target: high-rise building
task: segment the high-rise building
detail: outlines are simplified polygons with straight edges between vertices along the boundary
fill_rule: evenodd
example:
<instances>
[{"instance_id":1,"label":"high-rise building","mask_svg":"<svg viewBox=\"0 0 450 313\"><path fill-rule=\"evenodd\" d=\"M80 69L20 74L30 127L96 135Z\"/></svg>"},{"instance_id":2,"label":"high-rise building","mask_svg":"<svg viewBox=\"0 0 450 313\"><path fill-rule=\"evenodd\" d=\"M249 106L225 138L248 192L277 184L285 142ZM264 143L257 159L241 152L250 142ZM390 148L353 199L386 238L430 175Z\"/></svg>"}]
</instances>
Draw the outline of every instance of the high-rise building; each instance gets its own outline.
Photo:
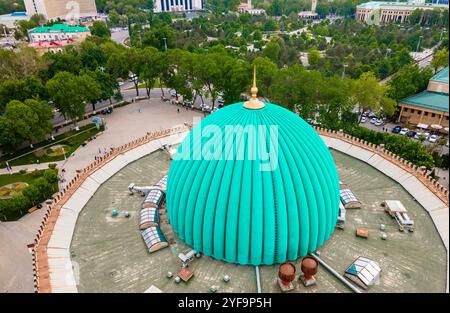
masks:
<instances>
[{"instance_id":1,"label":"high-rise building","mask_svg":"<svg viewBox=\"0 0 450 313\"><path fill-rule=\"evenodd\" d=\"M203 1L201 0L155 0L154 5L154 12L158 13L161 12L176 12L191 11L202 10L203 8Z\"/></svg>"},{"instance_id":2,"label":"high-rise building","mask_svg":"<svg viewBox=\"0 0 450 313\"><path fill-rule=\"evenodd\" d=\"M48 20L53 20L60 19L68 21L81 19L79 18L93 17L97 15L95 0L24 0L25 5L26 9L28 15L31 16L35 14L41 14Z\"/></svg>"}]
</instances>

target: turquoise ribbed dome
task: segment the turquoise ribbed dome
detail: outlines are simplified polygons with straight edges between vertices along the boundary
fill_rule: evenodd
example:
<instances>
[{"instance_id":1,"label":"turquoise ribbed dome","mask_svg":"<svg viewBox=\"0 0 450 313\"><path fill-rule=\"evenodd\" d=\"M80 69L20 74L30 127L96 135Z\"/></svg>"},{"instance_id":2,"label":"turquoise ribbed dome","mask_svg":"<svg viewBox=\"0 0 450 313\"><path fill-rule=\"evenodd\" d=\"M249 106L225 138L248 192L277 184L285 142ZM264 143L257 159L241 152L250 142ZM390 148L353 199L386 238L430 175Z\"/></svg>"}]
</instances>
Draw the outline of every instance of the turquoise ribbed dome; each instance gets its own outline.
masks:
<instances>
[{"instance_id":1,"label":"turquoise ribbed dome","mask_svg":"<svg viewBox=\"0 0 450 313\"><path fill-rule=\"evenodd\" d=\"M264 108L254 110L245 108L241 102L222 108L204 119L191 130L180 146L169 170L167 189L167 208L171 225L180 238L194 249L214 258L233 263L258 265L279 263L296 259L316 250L329 238L335 228L339 207L339 181L337 171L330 152L315 130L295 114L277 105L266 103ZM252 153L251 151L276 151L278 146L278 153L267 160L262 153ZM201 146L206 151L216 153L213 158L205 156L192 148ZM259 127L255 137L249 136L246 127L251 130L255 126ZM274 125L278 130L277 134L273 129Z\"/></svg>"}]
</instances>

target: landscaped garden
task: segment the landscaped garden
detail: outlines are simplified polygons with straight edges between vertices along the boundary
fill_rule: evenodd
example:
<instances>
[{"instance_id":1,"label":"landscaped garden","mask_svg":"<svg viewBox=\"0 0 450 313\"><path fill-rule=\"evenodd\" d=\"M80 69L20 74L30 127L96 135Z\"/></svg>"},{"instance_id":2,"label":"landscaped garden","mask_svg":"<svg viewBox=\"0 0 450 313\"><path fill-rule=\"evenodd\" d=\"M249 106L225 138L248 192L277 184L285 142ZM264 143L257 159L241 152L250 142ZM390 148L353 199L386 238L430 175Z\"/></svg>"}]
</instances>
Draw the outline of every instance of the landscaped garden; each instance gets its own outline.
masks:
<instances>
[{"instance_id":1,"label":"landscaped garden","mask_svg":"<svg viewBox=\"0 0 450 313\"><path fill-rule=\"evenodd\" d=\"M19 173L0 175L0 221L7 221L16 220L26 214L30 208L37 205L50 197L56 192L58 191L58 169L48 169L46 170L36 170L28 173L24 169Z\"/></svg>"},{"instance_id":2,"label":"landscaped garden","mask_svg":"<svg viewBox=\"0 0 450 313\"><path fill-rule=\"evenodd\" d=\"M103 126L99 129L93 124L82 126L79 131L73 130L70 131L55 137L55 140L46 140L37 144L32 148L29 147L18 151L14 153L5 155L0 158L0 167L6 167L6 160L10 166L53 162L62 160L66 157L70 156L78 147L89 140L103 130Z\"/></svg>"}]
</instances>

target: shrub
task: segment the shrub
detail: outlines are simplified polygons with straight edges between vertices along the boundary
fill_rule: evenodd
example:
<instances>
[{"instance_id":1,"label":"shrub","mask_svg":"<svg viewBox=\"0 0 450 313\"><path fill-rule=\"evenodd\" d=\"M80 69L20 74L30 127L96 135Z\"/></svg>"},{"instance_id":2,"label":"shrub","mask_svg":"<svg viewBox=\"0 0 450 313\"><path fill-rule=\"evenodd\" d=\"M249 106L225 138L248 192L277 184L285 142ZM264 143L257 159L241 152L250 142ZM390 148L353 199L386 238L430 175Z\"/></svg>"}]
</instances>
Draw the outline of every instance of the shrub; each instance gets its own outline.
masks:
<instances>
[{"instance_id":1,"label":"shrub","mask_svg":"<svg viewBox=\"0 0 450 313\"><path fill-rule=\"evenodd\" d=\"M29 174L30 176L35 178L38 177L42 176L42 172L36 169Z\"/></svg>"},{"instance_id":2,"label":"shrub","mask_svg":"<svg viewBox=\"0 0 450 313\"><path fill-rule=\"evenodd\" d=\"M49 183L53 185L57 183L58 181L58 176L55 170L51 170L51 169L49 170L45 170L43 174L43 178Z\"/></svg>"},{"instance_id":3,"label":"shrub","mask_svg":"<svg viewBox=\"0 0 450 313\"><path fill-rule=\"evenodd\" d=\"M22 169L18 172L22 175L23 175L27 173L27 169Z\"/></svg>"},{"instance_id":4,"label":"shrub","mask_svg":"<svg viewBox=\"0 0 450 313\"><path fill-rule=\"evenodd\" d=\"M55 170L54 169L56 168L57 164L55 163L51 163L48 165L49 169Z\"/></svg>"}]
</instances>

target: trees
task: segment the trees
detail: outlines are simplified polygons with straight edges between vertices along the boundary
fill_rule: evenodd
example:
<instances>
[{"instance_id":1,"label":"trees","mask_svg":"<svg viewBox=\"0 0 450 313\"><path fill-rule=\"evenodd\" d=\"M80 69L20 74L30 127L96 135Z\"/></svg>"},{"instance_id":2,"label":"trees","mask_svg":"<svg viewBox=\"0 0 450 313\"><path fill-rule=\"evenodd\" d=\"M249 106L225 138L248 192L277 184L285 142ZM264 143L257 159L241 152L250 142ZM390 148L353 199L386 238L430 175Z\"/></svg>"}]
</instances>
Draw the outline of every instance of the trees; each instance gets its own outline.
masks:
<instances>
[{"instance_id":1,"label":"trees","mask_svg":"<svg viewBox=\"0 0 450 313\"><path fill-rule=\"evenodd\" d=\"M389 97L397 101L397 102L402 99L414 94L422 91L426 89L428 82L432 75L431 69L427 68L421 69L416 65L404 65L398 72L393 75L391 79L388 83L389 89L387 93Z\"/></svg>"},{"instance_id":2,"label":"trees","mask_svg":"<svg viewBox=\"0 0 450 313\"><path fill-rule=\"evenodd\" d=\"M269 97L269 90L273 82L276 73L278 69L276 65L269 58L265 57L258 57L253 60L253 65L256 66L257 78L257 84L259 92L258 93L262 96Z\"/></svg>"},{"instance_id":3,"label":"trees","mask_svg":"<svg viewBox=\"0 0 450 313\"><path fill-rule=\"evenodd\" d=\"M220 81L221 70L220 72L220 66L222 63L223 54L217 53L209 53L199 58L198 58L196 63L195 70L196 76L201 84L207 88L208 92L212 99L212 109L214 109L216 98L217 100L219 89L218 91L219 84L216 83Z\"/></svg>"},{"instance_id":4,"label":"trees","mask_svg":"<svg viewBox=\"0 0 450 313\"><path fill-rule=\"evenodd\" d=\"M315 47L311 49L308 54L308 62L311 67L315 68L318 66L321 56L320 58L320 54L316 47Z\"/></svg>"},{"instance_id":5,"label":"trees","mask_svg":"<svg viewBox=\"0 0 450 313\"><path fill-rule=\"evenodd\" d=\"M94 21L90 29L92 35L97 36L103 38L109 38L111 37L111 33L107 26L105 22L101 21Z\"/></svg>"},{"instance_id":6,"label":"trees","mask_svg":"<svg viewBox=\"0 0 450 313\"><path fill-rule=\"evenodd\" d=\"M279 58L281 49L280 45L275 41L271 41L267 43L266 46L263 51L263 55L271 60L272 62L277 63L278 63Z\"/></svg>"},{"instance_id":7,"label":"trees","mask_svg":"<svg viewBox=\"0 0 450 313\"><path fill-rule=\"evenodd\" d=\"M431 62L431 64L434 69L435 73L441 68L449 65L449 54L448 50L444 48L445 49L438 50L435 54L433 59Z\"/></svg>"},{"instance_id":8,"label":"trees","mask_svg":"<svg viewBox=\"0 0 450 313\"><path fill-rule=\"evenodd\" d=\"M85 111L86 102L90 102L99 97L100 88L96 82L91 78L88 75L78 76L68 72L59 72L45 84L49 95L65 118L69 118L73 120L74 124L76 124L76 119L82 119L84 115Z\"/></svg>"},{"instance_id":9,"label":"trees","mask_svg":"<svg viewBox=\"0 0 450 313\"><path fill-rule=\"evenodd\" d=\"M161 54L156 48L150 47L146 47L143 51L142 62L141 77L144 81L147 94L148 97L150 97L150 91L153 87L159 75L159 62L161 59Z\"/></svg>"},{"instance_id":10,"label":"trees","mask_svg":"<svg viewBox=\"0 0 450 313\"><path fill-rule=\"evenodd\" d=\"M100 77L96 75L83 74L77 78L77 82L78 81L80 85L79 87L79 91L84 99L92 104L93 111L95 111L95 105L98 101L102 100L102 93L100 84L96 81Z\"/></svg>"},{"instance_id":11,"label":"trees","mask_svg":"<svg viewBox=\"0 0 450 313\"><path fill-rule=\"evenodd\" d=\"M152 46L161 51L165 51L166 49L170 49L175 48L176 44L176 34L174 30L169 25L165 25L160 27L148 30L142 36L142 44L145 48L145 46Z\"/></svg>"},{"instance_id":12,"label":"trees","mask_svg":"<svg viewBox=\"0 0 450 313\"><path fill-rule=\"evenodd\" d=\"M358 108L358 111L360 114L365 111L369 110L377 112L381 109L385 110L387 114L392 114L395 107L393 108L395 102L391 100L386 99L385 95L387 91L388 87L384 85L379 84L375 76L372 72L364 72L358 79L353 81L352 92L352 97Z\"/></svg>"},{"instance_id":13,"label":"trees","mask_svg":"<svg viewBox=\"0 0 450 313\"><path fill-rule=\"evenodd\" d=\"M221 64L221 71L220 80L218 84L220 88L223 93L223 100L228 104L237 102L241 100L241 95L244 91L248 91L251 80L251 73L252 73L250 65L246 62L239 59L235 59L231 57L226 57Z\"/></svg>"},{"instance_id":14,"label":"trees","mask_svg":"<svg viewBox=\"0 0 450 313\"><path fill-rule=\"evenodd\" d=\"M0 117L0 143L7 151L11 151L19 146L25 141L31 141L45 138L45 135L52 130L52 125L50 121L52 117L51 107L46 102L30 99L28 99L23 102L16 100L9 102L6 106L5 114Z\"/></svg>"}]
</instances>

